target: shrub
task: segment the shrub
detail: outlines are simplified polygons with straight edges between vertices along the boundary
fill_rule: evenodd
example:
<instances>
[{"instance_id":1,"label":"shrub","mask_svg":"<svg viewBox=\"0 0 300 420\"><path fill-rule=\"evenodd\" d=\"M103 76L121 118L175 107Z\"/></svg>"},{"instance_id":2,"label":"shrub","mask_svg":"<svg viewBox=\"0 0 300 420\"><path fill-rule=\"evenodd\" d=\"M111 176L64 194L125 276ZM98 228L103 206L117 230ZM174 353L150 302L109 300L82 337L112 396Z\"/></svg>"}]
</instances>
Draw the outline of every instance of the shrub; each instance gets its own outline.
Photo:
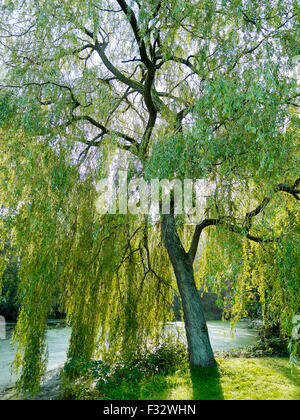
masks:
<instances>
[{"instance_id":1,"label":"shrub","mask_svg":"<svg viewBox=\"0 0 300 420\"><path fill-rule=\"evenodd\" d=\"M256 343L252 345L233 349L226 351L218 352L218 356L223 358L240 357L250 358L259 357L288 357L289 355L287 343L278 337L273 337L269 338L262 338Z\"/></svg>"},{"instance_id":2,"label":"shrub","mask_svg":"<svg viewBox=\"0 0 300 420\"><path fill-rule=\"evenodd\" d=\"M111 365L100 360L87 362L79 359L70 361L65 365L63 373L64 379L64 386L63 399L80 399L94 388L98 398L105 399L124 399L136 394L140 382L154 375L167 375L172 373L188 364L186 348L183 344L177 343L176 345L168 343L162 344L150 350L145 350L138 355L133 355L126 360L122 359Z\"/></svg>"}]
</instances>

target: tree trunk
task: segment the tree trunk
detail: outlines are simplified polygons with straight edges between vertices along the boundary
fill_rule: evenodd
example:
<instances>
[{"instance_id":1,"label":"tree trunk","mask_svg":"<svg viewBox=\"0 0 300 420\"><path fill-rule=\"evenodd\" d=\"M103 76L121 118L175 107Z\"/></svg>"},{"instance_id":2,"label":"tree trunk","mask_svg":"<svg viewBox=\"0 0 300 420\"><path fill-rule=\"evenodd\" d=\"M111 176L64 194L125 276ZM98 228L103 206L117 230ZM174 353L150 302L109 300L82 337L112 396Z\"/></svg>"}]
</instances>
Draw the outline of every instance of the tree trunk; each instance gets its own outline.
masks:
<instances>
[{"instance_id":1,"label":"tree trunk","mask_svg":"<svg viewBox=\"0 0 300 420\"><path fill-rule=\"evenodd\" d=\"M208 332L207 325L201 305L199 293L196 287L193 269L193 263L190 257L185 251L179 238L175 224L174 215L162 215L162 232L165 245L173 267L182 303L185 325L188 347L189 359L192 366L200 366L204 367L213 366L216 364L210 342Z\"/></svg>"}]
</instances>

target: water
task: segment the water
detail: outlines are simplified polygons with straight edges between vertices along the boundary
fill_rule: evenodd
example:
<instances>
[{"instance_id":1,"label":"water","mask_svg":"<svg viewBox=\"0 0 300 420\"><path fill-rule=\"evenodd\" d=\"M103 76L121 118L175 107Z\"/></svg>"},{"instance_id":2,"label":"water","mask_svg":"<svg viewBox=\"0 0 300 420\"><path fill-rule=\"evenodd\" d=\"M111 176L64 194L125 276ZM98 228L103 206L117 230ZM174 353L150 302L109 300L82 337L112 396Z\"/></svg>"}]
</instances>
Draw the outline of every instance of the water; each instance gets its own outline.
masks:
<instances>
[{"instance_id":1,"label":"water","mask_svg":"<svg viewBox=\"0 0 300 420\"><path fill-rule=\"evenodd\" d=\"M213 350L218 351L227 350L252 344L256 341L257 336L256 331L248 328L247 323L243 322L238 323L234 337L232 337L231 330L229 322L215 321L208 321L208 330ZM66 357L71 328L49 328L47 331L47 339L49 356L47 369L51 370L61 366L66 361ZM11 376L10 371L10 366L14 358L15 352L10 342L10 339L14 324L7 324L6 329L6 340L0 340L0 391L15 382L16 378ZM170 330L177 330L180 335L181 340L185 341L184 325L180 322L170 324Z\"/></svg>"},{"instance_id":2,"label":"water","mask_svg":"<svg viewBox=\"0 0 300 420\"><path fill-rule=\"evenodd\" d=\"M50 370L54 369L60 366L65 362L66 358L68 344L71 328L52 328L47 329L47 337L48 351L49 355L47 369ZM11 364L14 358L15 351L10 342L10 339L14 325L9 323L6 327L6 340L0 340L0 391L17 380L15 376L11 376L10 369Z\"/></svg>"}]
</instances>

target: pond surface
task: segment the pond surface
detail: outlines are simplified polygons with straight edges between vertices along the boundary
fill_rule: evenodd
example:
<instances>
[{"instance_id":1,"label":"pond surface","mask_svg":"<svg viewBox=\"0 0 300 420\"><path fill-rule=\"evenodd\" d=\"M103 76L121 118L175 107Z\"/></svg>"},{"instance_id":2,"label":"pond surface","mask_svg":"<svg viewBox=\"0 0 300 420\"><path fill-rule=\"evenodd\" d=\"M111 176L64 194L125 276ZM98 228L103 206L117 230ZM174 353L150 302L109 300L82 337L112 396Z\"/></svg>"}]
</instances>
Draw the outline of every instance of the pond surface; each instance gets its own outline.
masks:
<instances>
[{"instance_id":1,"label":"pond surface","mask_svg":"<svg viewBox=\"0 0 300 420\"><path fill-rule=\"evenodd\" d=\"M230 322L214 321L208 321L208 329L213 351L220 351L249 345L254 343L257 338L257 334L255 330L249 329L246 322L242 322L238 323L234 336L232 336ZM66 360L66 356L69 338L71 332L71 328L53 327L47 330L47 339L49 356L47 369L50 370L60 367ZM10 342L10 338L15 324L6 324L6 339L0 339L0 391L17 380L10 373L10 366L14 358L15 352ZM185 342L185 337L184 324L180 322L170 324L170 330L178 331L181 340Z\"/></svg>"}]
</instances>

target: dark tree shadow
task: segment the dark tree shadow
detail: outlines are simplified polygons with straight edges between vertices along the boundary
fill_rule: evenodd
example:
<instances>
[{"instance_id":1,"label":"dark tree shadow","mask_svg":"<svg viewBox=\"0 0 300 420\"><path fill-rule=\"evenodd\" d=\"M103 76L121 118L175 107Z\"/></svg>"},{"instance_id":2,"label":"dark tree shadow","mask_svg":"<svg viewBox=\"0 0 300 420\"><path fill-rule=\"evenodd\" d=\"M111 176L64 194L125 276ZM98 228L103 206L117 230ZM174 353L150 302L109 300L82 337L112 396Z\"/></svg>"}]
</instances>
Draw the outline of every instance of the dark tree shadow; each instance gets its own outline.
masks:
<instances>
[{"instance_id":1,"label":"dark tree shadow","mask_svg":"<svg viewBox=\"0 0 300 420\"><path fill-rule=\"evenodd\" d=\"M193 400L224 400L222 389L220 381L220 375L218 366L217 365L213 367L204 368L200 367L194 367L190 366L190 374L192 383L193 391Z\"/></svg>"}]
</instances>

